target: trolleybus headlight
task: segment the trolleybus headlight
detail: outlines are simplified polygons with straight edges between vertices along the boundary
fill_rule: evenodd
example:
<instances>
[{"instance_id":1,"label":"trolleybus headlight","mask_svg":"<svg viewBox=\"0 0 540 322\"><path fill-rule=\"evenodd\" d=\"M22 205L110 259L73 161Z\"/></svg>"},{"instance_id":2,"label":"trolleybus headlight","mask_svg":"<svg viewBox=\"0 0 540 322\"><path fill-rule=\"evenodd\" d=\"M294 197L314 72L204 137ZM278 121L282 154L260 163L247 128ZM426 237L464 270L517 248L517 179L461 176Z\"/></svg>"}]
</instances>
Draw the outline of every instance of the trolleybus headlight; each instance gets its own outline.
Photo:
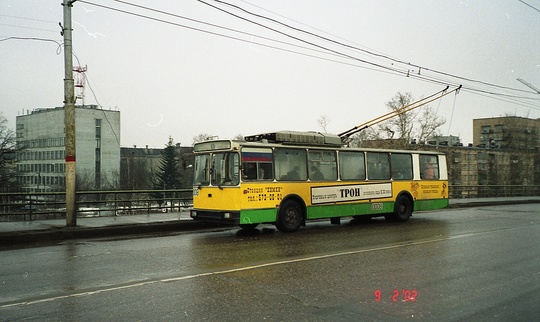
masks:
<instances>
[{"instance_id":1,"label":"trolleybus headlight","mask_svg":"<svg viewBox=\"0 0 540 322\"><path fill-rule=\"evenodd\" d=\"M195 210L191 210L190 215L192 218L197 216L197 212Z\"/></svg>"},{"instance_id":2,"label":"trolleybus headlight","mask_svg":"<svg viewBox=\"0 0 540 322\"><path fill-rule=\"evenodd\" d=\"M226 219L231 219L232 217L231 213L227 212L223 214L223 218Z\"/></svg>"}]
</instances>

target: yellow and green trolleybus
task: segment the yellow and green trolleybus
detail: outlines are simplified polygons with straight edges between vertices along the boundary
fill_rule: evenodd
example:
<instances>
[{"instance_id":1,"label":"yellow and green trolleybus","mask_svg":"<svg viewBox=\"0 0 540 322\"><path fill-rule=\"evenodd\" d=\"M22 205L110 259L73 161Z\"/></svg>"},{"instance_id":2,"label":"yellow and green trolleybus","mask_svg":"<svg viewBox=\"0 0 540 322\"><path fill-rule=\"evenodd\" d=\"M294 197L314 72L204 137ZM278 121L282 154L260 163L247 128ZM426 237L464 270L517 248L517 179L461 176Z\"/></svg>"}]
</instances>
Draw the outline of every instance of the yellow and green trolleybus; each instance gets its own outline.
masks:
<instances>
[{"instance_id":1,"label":"yellow and green trolleybus","mask_svg":"<svg viewBox=\"0 0 540 322\"><path fill-rule=\"evenodd\" d=\"M193 208L190 216L196 220L237 224L244 228L253 228L262 223L274 224L282 232L294 232L311 219L329 218L332 223L339 223L341 217L351 216L360 220L382 215L389 221L407 221L414 211L439 209L448 206L447 164L444 154L434 152L373 149L363 149L344 147L340 136L313 132L282 131L246 137L242 140L218 140L201 142L194 145L195 160L194 169Z\"/></svg>"}]
</instances>

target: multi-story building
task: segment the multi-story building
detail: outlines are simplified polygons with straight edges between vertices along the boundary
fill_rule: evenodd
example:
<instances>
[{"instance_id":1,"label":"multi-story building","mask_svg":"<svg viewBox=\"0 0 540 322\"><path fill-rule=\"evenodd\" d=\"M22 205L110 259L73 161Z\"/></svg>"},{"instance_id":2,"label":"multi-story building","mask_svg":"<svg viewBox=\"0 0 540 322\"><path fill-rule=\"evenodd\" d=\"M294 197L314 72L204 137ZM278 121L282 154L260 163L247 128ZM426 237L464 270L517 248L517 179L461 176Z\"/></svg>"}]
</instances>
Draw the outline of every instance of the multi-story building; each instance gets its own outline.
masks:
<instances>
[{"instance_id":1,"label":"multi-story building","mask_svg":"<svg viewBox=\"0 0 540 322\"><path fill-rule=\"evenodd\" d=\"M462 197L475 197L480 195L482 191L486 191L481 186L490 186L494 189L499 189L495 186L523 186L538 185L540 182L540 154L535 150L512 150L495 148L461 147L439 147L436 149L445 153L447 157L449 176L449 184L456 187L463 186Z\"/></svg>"},{"instance_id":2,"label":"multi-story building","mask_svg":"<svg viewBox=\"0 0 540 322\"><path fill-rule=\"evenodd\" d=\"M517 149L524 150L537 148L540 144L540 119L532 119L515 116L498 117L477 119L473 119L473 142L474 146L490 148L513 149Z\"/></svg>"},{"instance_id":3,"label":"multi-story building","mask_svg":"<svg viewBox=\"0 0 540 322\"><path fill-rule=\"evenodd\" d=\"M19 174L19 183L24 191L37 192L63 191L65 186L65 141L64 106L54 108L38 108L25 115L17 116L16 123L16 136L18 152L17 165L17 170ZM75 107L76 151L76 168L78 189L85 190L104 189L118 187L120 169L120 112L100 109L95 105L85 105Z\"/></svg>"}]
</instances>

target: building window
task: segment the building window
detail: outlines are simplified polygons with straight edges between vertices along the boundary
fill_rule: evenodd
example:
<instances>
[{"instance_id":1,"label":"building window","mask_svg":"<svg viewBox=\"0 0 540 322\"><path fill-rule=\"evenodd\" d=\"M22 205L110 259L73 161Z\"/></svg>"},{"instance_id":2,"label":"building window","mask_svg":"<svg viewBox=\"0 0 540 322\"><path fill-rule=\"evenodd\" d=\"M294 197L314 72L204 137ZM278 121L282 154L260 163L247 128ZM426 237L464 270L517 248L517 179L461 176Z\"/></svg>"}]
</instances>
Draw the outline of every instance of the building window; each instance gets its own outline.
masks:
<instances>
[{"instance_id":1,"label":"building window","mask_svg":"<svg viewBox=\"0 0 540 322\"><path fill-rule=\"evenodd\" d=\"M95 155L95 188L97 189L101 188L101 174L100 176L101 170L101 119L95 119L95 138L96 142Z\"/></svg>"},{"instance_id":2,"label":"building window","mask_svg":"<svg viewBox=\"0 0 540 322\"><path fill-rule=\"evenodd\" d=\"M101 119L95 119L95 135L96 139L101 138Z\"/></svg>"}]
</instances>

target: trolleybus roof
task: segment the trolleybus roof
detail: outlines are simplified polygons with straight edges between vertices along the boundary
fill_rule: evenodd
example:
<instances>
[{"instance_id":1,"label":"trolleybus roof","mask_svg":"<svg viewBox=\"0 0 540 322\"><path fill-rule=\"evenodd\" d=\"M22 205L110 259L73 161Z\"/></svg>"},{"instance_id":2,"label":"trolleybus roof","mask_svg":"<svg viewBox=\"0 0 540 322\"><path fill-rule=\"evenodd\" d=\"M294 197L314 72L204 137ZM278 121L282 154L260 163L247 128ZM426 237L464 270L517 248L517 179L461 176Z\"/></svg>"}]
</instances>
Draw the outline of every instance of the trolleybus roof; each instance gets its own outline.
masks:
<instances>
[{"instance_id":1,"label":"trolleybus roof","mask_svg":"<svg viewBox=\"0 0 540 322\"><path fill-rule=\"evenodd\" d=\"M343 146L343 142L339 136L331 134L316 132L281 131L276 132L247 136L244 139L249 142L260 142L264 140L271 143L295 144L300 145L311 145L326 146L339 147Z\"/></svg>"}]
</instances>

